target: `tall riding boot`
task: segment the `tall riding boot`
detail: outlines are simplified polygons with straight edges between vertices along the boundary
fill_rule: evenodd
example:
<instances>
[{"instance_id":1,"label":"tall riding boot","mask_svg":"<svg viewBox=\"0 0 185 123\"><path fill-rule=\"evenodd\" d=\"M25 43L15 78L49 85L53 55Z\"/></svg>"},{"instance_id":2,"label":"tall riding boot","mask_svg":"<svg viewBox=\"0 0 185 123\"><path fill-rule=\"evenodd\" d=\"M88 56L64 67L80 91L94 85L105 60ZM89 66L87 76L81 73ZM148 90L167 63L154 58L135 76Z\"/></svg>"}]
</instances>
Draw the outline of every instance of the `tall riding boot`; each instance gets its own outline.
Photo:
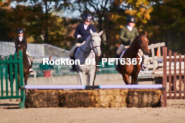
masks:
<instances>
[{"instance_id":1,"label":"tall riding boot","mask_svg":"<svg viewBox=\"0 0 185 123\"><path fill-rule=\"evenodd\" d=\"M71 70L69 71L76 72L76 68L75 64L73 64ZM75 58L73 57L70 58L73 60L75 60Z\"/></svg>"},{"instance_id":2,"label":"tall riding boot","mask_svg":"<svg viewBox=\"0 0 185 123\"><path fill-rule=\"evenodd\" d=\"M116 65L115 66L115 70L116 68L117 72L120 67L119 61L118 59L118 64L116 64L116 61L115 63ZM116 54L116 58L120 58L120 55Z\"/></svg>"},{"instance_id":3,"label":"tall riding boot","mask_svg":"<svg viewBox=\"0 0 185 123\"><path fill-rule=\"evenodd\" d=\"M99 66L99 61L100 57L96 56L95 58L96 62L96 71L100 71Z\"/></svg>"}]
</instances>

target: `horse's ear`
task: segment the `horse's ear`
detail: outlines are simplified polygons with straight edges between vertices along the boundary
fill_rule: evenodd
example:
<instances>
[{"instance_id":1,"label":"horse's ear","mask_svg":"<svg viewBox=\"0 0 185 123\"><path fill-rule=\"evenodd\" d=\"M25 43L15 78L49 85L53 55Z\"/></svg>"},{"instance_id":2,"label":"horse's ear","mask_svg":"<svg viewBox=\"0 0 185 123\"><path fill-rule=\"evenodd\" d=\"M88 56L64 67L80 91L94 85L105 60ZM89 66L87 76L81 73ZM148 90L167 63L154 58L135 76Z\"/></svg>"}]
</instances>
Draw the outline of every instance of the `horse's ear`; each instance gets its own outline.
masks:
<instances>
[{"instance_id":1,"label":"horse's ear","mask_svg":"<svg viewBox=\"0 0 185 123\"><path fill-rule=\"evenodd\" d=\"M92 36L94 33L90 28L90 32Z\"/></svg>"},{"instance_id":2,"label":"horse's ear","mask_svg":"<svg viewBox=\"0 0 185 123\"><path fill-rule=\"evenodd\" d=\"M97 34L100 36L101 36L103 32L103 29L102 31Z\"/></svg>"},{"instance_id":3,"label":"horse's ear","mask_svg":"<svg viewBox=\"0 0 185 123\"><path fill-rule=\"evenodd\" d=\"M147 38L147 34L148 34L146 30L144 34Z\"/></svg>"}]
</instances>

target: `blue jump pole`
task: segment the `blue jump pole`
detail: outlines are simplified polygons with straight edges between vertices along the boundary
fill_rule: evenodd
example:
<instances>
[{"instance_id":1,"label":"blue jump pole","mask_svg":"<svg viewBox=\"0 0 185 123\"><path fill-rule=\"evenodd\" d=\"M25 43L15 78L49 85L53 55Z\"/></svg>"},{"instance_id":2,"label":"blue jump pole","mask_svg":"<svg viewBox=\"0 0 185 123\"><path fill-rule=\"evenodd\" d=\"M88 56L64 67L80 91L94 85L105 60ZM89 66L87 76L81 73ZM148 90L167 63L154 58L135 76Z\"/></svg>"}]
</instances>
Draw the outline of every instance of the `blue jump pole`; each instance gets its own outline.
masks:
<instances>
[{"instance_id":1,"label":"blue jump pole","mask_svg":"<svg viewBox=\"0 0 185 123\"><path fill-rule=\"evenodd\" d=\"M94 86L78 85L26 85L24 86L26 90L27 89L75 89L73 90L78 89L161 89L163 88L162 84L157 84L153 85L100 85Z\"/></svg>"}]
</instances>

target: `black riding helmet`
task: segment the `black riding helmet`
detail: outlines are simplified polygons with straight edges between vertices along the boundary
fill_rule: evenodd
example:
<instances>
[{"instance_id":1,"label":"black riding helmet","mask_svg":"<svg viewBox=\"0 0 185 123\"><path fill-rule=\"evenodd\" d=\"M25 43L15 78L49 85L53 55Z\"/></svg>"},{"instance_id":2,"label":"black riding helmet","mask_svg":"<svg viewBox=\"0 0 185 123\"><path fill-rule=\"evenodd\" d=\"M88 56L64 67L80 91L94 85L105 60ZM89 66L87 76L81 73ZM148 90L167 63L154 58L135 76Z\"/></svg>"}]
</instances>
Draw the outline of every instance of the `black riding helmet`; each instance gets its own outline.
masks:
<instances>
[{"instance_id":1,"label":"black riding helmet","mask_svg":"<svg viewBox=\"0 0 185 123\"><path fill-rule=\"evenodd\" d=\"M24 33L24 30L21 28L20 27L17 31L18 34Z\"/></svg>"},{"instance_id":2,"label":"black riding helmet","mask_svg":"<svg viewBox=\"0 0 185 123\"><path fill-rule=\"evenodd\" d=\"M126 20L127 20L128 23L132 22L130 23L136 23L135 17L133 16L128 16Z\"/></svg>"},{"instance_id":3,"label":"black riding helmet","mask_svg":"<svg viewBox=\"0 0 185 123\"><path fill-rule=\"evenodd\" d=\"M84 22L85 21L89 21L90 22L92 18L91 14L84 14L83 17Z\"/></svg>"}]
</instances>

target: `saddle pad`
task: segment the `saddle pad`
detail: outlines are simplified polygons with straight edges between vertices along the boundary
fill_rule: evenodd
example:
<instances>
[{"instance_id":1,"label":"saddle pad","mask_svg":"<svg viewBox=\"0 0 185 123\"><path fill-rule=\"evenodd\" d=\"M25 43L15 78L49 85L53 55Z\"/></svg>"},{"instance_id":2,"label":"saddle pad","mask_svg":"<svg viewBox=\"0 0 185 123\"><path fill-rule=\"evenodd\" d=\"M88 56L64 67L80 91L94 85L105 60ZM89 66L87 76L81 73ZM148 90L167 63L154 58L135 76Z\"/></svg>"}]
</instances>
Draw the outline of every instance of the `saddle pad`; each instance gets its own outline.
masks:
<instances>
[{"instance_id":1,"label":"saddle pad","mask_svg":"<svg viewBox=\"0 0 185 123\"><path fill-rule=\"evenodd\" d=\"M124 49L121 54L120 58L122 58L124 54L127 49ZM143 57L141 55L138 51L138 55L141 59Z\"/></svg>"},{"instance_id":2,"label":"saddle pad","mask_svg":"<svg viewBox=\"0 0 185 123\"><path fill-rule=\"evenodd\" d=\"M93 50L91 50L91 54L92 53L94 58L95 58L95 54ZM78 47L76 51L74 56L76 57L76 54L80 48Z\"/></svg>"}]
</instances>

